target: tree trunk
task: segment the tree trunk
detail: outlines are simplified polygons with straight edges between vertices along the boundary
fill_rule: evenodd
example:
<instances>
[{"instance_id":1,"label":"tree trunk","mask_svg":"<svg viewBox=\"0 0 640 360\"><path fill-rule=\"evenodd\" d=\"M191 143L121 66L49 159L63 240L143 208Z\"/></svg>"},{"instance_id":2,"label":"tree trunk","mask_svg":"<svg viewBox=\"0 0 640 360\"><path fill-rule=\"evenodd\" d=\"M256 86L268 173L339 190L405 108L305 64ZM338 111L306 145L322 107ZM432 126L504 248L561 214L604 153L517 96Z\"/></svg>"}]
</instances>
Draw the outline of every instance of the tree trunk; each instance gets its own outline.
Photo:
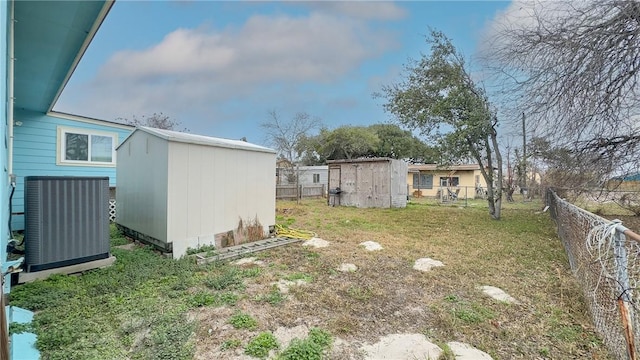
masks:
<instances>
[{"instance_id":1,"label":"tree trunk","mask_svg":"<svg viewBox=\"0 0 640 360\"><path fill-rule=\"evenodd\" d=\"M497 139L497 132L495 129L495 125L496 119L494 119L494 124L492 127L491 133L490 135L494 154L495 154L498 172L497 190L498 196L496 200L494 209L493 218L499 220L501 216L502 187L503 173L502 167L503 163ZM493 173L493 169L489 170Z\"/></svg>"}]
</instances>

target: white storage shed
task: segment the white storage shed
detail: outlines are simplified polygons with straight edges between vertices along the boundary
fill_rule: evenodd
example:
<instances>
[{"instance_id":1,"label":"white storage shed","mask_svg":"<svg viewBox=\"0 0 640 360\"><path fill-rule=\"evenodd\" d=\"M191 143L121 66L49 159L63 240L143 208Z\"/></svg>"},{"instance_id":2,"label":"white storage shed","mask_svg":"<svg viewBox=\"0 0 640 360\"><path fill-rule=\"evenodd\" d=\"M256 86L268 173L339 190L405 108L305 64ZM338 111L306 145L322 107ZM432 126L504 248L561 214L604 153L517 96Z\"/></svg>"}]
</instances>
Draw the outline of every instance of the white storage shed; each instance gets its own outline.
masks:
<instances>
[{"instance_id":1,"label":"white storage shed","mask_svg":"<svg viewBox=\"0 0 640 360\"><path fill-rule=\"evenodd\" d=\"M276 152L271 149L242 141L216 138L139 126L117 149L117 161L116 224L128 235L172 253L174 258L182 257L189 248L195 249L203 246L212 245L221 248L264 238L275 223L275 174Z\"/></svg>"}]
</instances>

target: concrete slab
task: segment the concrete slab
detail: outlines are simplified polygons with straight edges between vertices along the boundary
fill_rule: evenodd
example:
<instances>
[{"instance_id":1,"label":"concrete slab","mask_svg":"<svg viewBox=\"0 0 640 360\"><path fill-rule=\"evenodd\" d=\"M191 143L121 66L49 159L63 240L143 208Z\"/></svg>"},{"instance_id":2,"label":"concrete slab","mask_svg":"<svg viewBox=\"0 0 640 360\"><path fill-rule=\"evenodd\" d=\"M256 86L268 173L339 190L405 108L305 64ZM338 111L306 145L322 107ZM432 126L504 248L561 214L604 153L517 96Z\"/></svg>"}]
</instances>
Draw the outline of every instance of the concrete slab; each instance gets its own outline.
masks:
<instances>
[{"instance_id":1,"label":"concrete slab","mask_svg":"<svg viewBox=\"0 0 640 360\"><path fill-rule=\"evenodd\" d=\"M486 295L491 297L499 301L507 303L519 304L519 302L514 298L501 289L497 287L491 286L480 286L478 289L482 291Z\"/></svg>"},{"instance_id":2,"label":"concrete slab","mask_svg":"<svg viewBox=\"0 0 640 360\"><path fill-rule=\"evenodd\" d=\"M433 268L436 267L441 267L445 265L440 261L429 258L421 258L416 260L414 264L413 269L424 272L429 271Z\"/></svg>"},{"instance_id":3,"label":"concrete slab","mask_svg":"<svg viewBox=\"0 0 640 360\"><path fill-rule=\"evenodd\" d=\"M316 248L322 248L327 247L329 246L329 242L323 239L315 237L314 237L301 244L304 246L310 246Z\"/></svg>"},{"instance_id":4,"label":"concrete slab","mask_svg":"<svg viewBox=\"0 0 640 360\"><path fill-rule=\"evenodd\" d=\"M447 344L448 346L455 356L455 360L494 360L491 356L484 352L469 345L469 344L458 342L448 342Z\"/></svg>"},{"instance_id":5,"label":"concrete slab","mask_svg":"<svg viewBox=\"0 0 640 360\"><path fill-rule=\"evenodd\" d=\"M44 270L36 272L20 272L18 278L18 283L30 282L39 279L45 279L54 274L70 274L77 273L94 269L107 267L112 265L116 261L116 257L110 256L109 258L97 260L69 266L51 269Z\"/></svg>"},{"instance_id":6,"label":"concrete slab","mask_svg":"<svg viewBox=\"0 0 640 360\"><path fill-rule=\"evenodd\" d=\"M367 251L378 251L383 249L383 248L379 243L372 241L366 241L364 242L359 244L359 245L364 246Z\"/></svg>"},{"instance_id":7,"label":"concrete slab","mask_svg":"<svg viewBox=\"0 0 640 360\"><path fill-rule=\"evenodd\" d=\"M381 338L378 343L371 345L366 345L360 348L365 355L365 360L380 360L384 359L401 360L428 359L438 359L442 353L442 349L435 344L431 342L422 334L393 334Z\"/></svg>"}]
</instances>

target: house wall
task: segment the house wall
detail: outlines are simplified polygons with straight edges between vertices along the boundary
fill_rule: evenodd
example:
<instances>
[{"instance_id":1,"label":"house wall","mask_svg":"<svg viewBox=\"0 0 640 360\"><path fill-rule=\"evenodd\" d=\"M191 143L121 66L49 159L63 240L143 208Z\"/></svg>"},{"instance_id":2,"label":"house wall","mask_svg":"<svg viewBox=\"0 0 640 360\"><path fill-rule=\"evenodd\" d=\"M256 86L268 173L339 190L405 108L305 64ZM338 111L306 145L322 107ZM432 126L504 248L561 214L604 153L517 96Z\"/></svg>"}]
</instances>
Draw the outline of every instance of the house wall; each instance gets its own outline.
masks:
<instances>
[{"instance_id":1,"label":"house wall","mask_svg":"<svg viewBox=\"0 0 640 360\"><path fill-rule=\"evenodd\" d=\"M108 176L110 180L110 186L116 186L116 167L112 165L81 165L77 166L61 165L57 163L59 147L59 127L97 131L116 134L117 138L116 144L120 143L132 132L131 128L124 126L110 125L106 123L102 124L98 122L83 121L47 115L33 111L21 110L16 110L14 117L15 122L20 122L19 126L14 126L14 162L13 166L16 177L16 188L12 202L12 230L19 230L24 229L24 177L29 176Z\"/></svg>"},{"instance_id":2,"label":"house wall","mask_svg":"<svg viewBox=\"0 0 640 360\"><path fill-rule=\"evenodd\" d=\"M177 142L171 142L169 146L168 161L169 167L168 194L168 237L173 244L173 254L175 258L182 256L188 248L195 248L207 245L223 246L219 237L237 228L241 219L244 225L255 219L259 221L265 233L269 232L269 226L275 225L275 174L276 154L272 153L224 148Z\"/></svg>"},{"instance_id":3,"label":"house wall","mask_svg":"<svg viewBox=\"0 0 640 360\"><path fill-rule=\"evenodd\" d=\"M476 194L476 176L479 176L479 182L485 191L487 189L486 182L480 170L458 170L454 172L447 170L437 170L433 171L421 171L422 174L429 174L433 175L433 187L430 189L420 189L423 196L432 197L436 197L440 188L440 178L458 177L459 179L460 197L464 197L466 193L468 198L473 198ZM409 187L409 195L413 195L414 191L419 189L413 187L413 173L407 173L407 184Z\"/></svg>"},{"instance_id":4,"label":"house wall","mask_svg":"<svg viewBox=\"0 0 640 360\"><path fill-rule=\"evenodd\" d=\"M137 130L117 151L118 189L116 193L116 201L118 205L116 216L116 222L131 229L138 231L162 241L167 242L167 227L168 201L167 197L168 181L168 145L167 141Z\"/></svg>"},{"instance_id":5,"label":"house wall","mask_svg":"<svg viewBox=\"0 0 640 360\"><path fill-rule=\"evenodd\" d=\"M328 184L328 166L300 166L297 170L299 174L299 185L308 186L319 185L324 184ZM281 177L280 184L284 185L293 184L288 182L286 176L286 171L296 172L296 168L281 168ZM314 174L319 174L319 182L315 183L313 181Z\"/></svg>"},{"instance_id":6,"label":"house wall","mask_svg":"<svg viewBox=\"0 0 640 360\"><path fill-rule=\"evenodd\" d=\"M2 195L0 197L0 262L3 263L7 260L6 248L9 237L10 237L8 227L9 208L8 203L10 189L9 188L7 169L8 164L7 143L8 145L7 126L8 116L7 69L9 58L8 49L9 23L8 19L10 2L0 2L0 29L2 29L0 37L0 78L0 132L3 141L0 144L0 190ZM4 289L5 293L9 293L10 281L5 281Z\"/></svg>"}]
</instances>

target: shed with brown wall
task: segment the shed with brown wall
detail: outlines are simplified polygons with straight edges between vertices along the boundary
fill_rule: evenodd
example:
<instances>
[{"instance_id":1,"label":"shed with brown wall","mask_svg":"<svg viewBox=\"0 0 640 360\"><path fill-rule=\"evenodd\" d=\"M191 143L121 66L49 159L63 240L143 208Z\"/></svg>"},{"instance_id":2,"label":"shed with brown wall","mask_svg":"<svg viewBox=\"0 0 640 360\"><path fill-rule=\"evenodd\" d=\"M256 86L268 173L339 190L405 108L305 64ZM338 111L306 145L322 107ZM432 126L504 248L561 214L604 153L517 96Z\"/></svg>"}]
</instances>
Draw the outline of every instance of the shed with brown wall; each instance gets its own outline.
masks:
<instances>
[{"instance_id":1,"label":"shed with brown wall","mask_svg":"<svg viewBox=\"0 0 640 360\"><path fill-rule=\"evenodd\" d=\"M406 182L407 164L401 160L386 158L363 158L361 159L339 160L327 161L329 169L329 189L330 193L329 200L330 205L354 206L362 208L379 207L377 208L406 207L407 199L407 186ZM338 194L333 194L337 188L341 189Z\"/></svg>"}]
</instances>

